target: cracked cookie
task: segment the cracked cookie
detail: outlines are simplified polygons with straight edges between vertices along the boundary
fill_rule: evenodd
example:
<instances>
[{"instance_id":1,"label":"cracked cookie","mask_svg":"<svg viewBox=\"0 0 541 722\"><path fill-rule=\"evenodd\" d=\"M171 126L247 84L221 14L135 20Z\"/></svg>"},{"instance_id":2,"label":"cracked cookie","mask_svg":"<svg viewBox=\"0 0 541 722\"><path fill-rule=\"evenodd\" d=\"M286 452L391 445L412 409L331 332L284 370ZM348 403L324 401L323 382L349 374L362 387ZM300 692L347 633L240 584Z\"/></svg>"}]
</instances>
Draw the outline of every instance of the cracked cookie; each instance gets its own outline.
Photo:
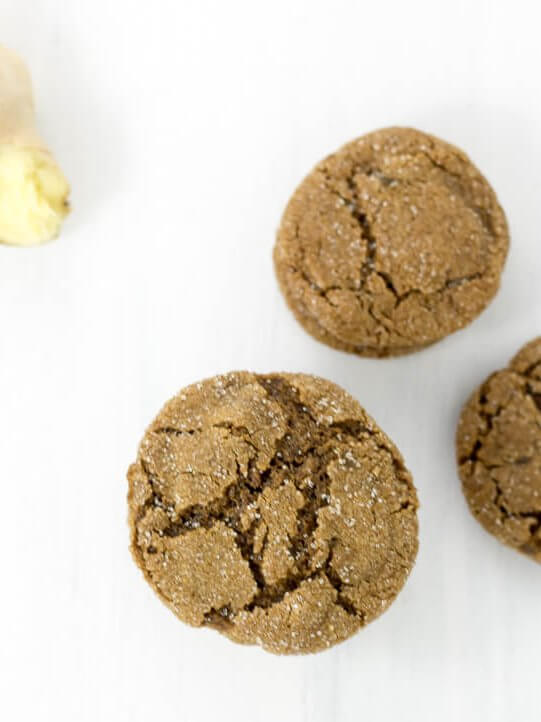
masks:
<instances>
[{"instance_id":1,"label":"cracked cookie","mask_svg":"<svg viewBox=\"0 0 541 722\"><path fill-rule=\"evenodd\" d=\"M385 357L416 351L467 325L480 314L497 292L510 240L505 216L490 185L462 151L430 135L409 128L387 128L352 141L319 163L298 187L287 206L281 222L274 251L275 266L281 290L298 321L315 338L331 346L363 356Z\"/></svg>"},{"instance_id":2,"label":"cracked cookie","mask_svg":"<svg viewBox=\"0 0 541 722\"><path fill-rule=\"evenodd\" d=\"M413 565L418 547L416 490L398 449L352 397L328 380L306 375L234 372L191 385L167 403L147 431L139 447L138 460L128 469L131 552L150 585L181 620L197 627L212 627L239 643L256 644L275 654L306 653L322 650L345 639L383 612L399 593Z\"/></svg>"},{"instance_id":3,"label":"cracked cookie","mask_svg":"<svg viewBox=\"0 0 541 722\"><path fill-rule=\"evenodd\" d=\"M472 513L484 528L503 542L541 562L541 336L522 348L507 368L493 373L468 401L462 412L457 431L457 457L463 490Z\"/></svg>"}]
</instances>

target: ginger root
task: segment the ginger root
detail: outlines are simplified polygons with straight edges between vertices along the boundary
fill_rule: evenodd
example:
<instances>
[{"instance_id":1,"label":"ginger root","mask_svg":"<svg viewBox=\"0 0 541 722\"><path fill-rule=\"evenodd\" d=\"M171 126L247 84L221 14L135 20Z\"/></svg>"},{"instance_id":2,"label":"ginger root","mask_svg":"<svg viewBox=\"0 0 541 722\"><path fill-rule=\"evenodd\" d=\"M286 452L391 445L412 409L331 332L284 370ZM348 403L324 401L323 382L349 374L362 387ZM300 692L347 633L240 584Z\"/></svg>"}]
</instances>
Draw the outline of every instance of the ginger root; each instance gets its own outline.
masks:
<instances>
[{"instance_id":1,"label":"ginger root","mask_svg":"<svg viewBox=\"0 0 541 722\"><path fill-rule=\"evenodd\" d=\"M0 46L0 242L22 246L36 245L52 239L58 235L61 224L69 210L69 185L49 150L41 139L37 130L30 74L24 62L14 53Z\"/></svg>"}]
</instances>

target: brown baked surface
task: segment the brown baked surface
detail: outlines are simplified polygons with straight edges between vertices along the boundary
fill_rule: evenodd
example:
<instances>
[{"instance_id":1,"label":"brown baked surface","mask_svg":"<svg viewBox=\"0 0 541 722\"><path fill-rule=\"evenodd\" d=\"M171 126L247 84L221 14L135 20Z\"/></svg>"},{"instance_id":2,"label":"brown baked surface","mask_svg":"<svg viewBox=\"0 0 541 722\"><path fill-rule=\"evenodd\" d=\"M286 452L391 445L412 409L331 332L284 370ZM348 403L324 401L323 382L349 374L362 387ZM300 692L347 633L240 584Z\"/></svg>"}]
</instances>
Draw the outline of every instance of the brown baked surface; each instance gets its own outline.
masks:
<instances>
[{"instance_id":1,"label":"brown baked surface","mask_svg":"<svg viewBox=\"0 0 541 722\"><path fill-rule=\"evenodd\" d=\"M352 397L333 383L313 376L285 374L258 375L236 371L189 386L168 402L148 429L139 449L138 458L128 471L132 554L152 587L180 619L192 625L213 627L239 643L258 644L273 653L305 653L319 651L343 640L383 612L400 591L412 567L417 551L417 498L413 482L396 447Z\"/></svg>"},{"instance_id":2,"label":"brown baked surface","mask_svg":"<svg viewBox=\"0 0 541 722\"><path fill-rule=\"evenodd\" d=\"M274 250L275 267L282 292L299 322L317 339L333 347L366 356L396 355L418 350L469 324L485 308L497 291L509 244L506 218L490 185L462 151L432 136L410 128L385 128L350 142L318 164L299 186L285 209Z\"/></svg>"},{"instance_id":3,"label":"brown baked surface","mask_svg":"<svg viewBox=\"0 0 541 722\"><path fill-rule=\"evenodd\" d=\"M541 336L522 348L507 368L493 373L472 396L463 409L457 429L457 455L463 490L471 511L484 528L505 543L541 562Z\"/></svg>"}]
</instances>

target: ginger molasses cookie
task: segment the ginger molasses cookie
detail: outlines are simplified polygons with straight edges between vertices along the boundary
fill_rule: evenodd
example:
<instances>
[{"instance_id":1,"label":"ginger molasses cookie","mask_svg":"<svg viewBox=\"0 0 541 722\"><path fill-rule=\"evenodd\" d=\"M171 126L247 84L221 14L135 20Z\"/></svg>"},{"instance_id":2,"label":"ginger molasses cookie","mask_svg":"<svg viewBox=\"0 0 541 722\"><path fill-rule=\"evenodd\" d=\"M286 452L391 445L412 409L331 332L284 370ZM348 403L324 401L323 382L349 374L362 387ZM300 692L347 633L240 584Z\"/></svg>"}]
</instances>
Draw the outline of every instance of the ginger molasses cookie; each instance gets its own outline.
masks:
<instances>
[{"instance_id":1,"label":"ginger molasses cookie","mask_svg":"<svg viewBox=\"0 0 541 722\"><path fill-rule=\"evenodd\" d=\"M275 266L281 289L293 313L309 333L327 345L364 356L390 356L418 350L469 324L484 309L497 292L509 242L506 218L490 185L462 151L447 143L412 128L387 128L352 141L319 163L298 187L287 206L281 222L274 252Z\"/></svg>"},{"instance_id":2,"label":"ginger molasses cookie","mask_svg":"<svg viewBox=\"0 0 541 722\"><path fill-rule=\"evenodd\" d=\"M416 491L398 449L352 397L329 381L306 375L233 372L189 386L168 402L148 429L140 446L137 460L128 471L132 554L152 588L182 621L198 627L213 627L236 642L259 645L273 653L306 653L322 650L350 636L385 610L400 591L414 563L418 544Z\"/></svg>"},{"instance_id":3,"label":"ginger molasses cookie","mask_svg":"<svg viewBox=\"0 0 541 722\"><path fill-rule=\"evenodd\" d=\"M462 411L457 432L457 456L464 494L472 513L485 529L505 543L541 562L541 336L520 350L508 367L491 375L469 400Z\"/></svg>"}]
</instances>

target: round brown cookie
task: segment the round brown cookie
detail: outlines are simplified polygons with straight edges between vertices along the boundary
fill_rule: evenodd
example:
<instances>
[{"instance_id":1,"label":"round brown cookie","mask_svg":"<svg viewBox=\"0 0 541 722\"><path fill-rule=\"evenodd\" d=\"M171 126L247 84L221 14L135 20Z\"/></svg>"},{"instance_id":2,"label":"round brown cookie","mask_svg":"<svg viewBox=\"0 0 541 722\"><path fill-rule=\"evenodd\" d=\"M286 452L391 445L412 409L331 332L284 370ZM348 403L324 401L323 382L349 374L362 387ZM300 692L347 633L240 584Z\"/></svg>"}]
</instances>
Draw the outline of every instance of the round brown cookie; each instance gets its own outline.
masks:
<instances>
[{"instance_id":1,"label":"round brown cookie","mask_svg":"<svg viewBox=\"0 0 541 722\"><path fill-rule=\"evenodd\" d=\"M389 128L371 133L351 142L319 163L298 187L284 212L274 252L275 266L281 289L293 313L308 332L328 345L364 356L382 357L416 351L467 325L482 311L497 292L509 242L506 219L492 188L462 151L430 135L408 128Z\"/></svg>"},{"instance_id":2,"label":"round brown cookie","mask_svg":"<svg viewBox=\"0 0 541 722\"><path fill-rule=\"evenodd\" d=\"M457 430L457 456L464 494L475 518L491 533L503 542L541 562L541 336L527 345L516 355L507 368L491 375L469 400L462 411Z\"/></svg>"},{"instance_id":3,"label":"round brown cookie","mask_svg":"<svg viewBox=\"0 0 541 722\"><path fill-rule=\"evenodd\" d=\"M417 550L417 501L415 487L397 448L351 396L329 381L306 375L233 372L188 387L167 403L147 431L139 449L138 459L128 472L131 549L148 582L179 618L192 625L215 628L237 642L259 645L273 653L305 653L319 651L345 639L385 610L397 595L412 568Z\"/></svg>"}]
</instances>

